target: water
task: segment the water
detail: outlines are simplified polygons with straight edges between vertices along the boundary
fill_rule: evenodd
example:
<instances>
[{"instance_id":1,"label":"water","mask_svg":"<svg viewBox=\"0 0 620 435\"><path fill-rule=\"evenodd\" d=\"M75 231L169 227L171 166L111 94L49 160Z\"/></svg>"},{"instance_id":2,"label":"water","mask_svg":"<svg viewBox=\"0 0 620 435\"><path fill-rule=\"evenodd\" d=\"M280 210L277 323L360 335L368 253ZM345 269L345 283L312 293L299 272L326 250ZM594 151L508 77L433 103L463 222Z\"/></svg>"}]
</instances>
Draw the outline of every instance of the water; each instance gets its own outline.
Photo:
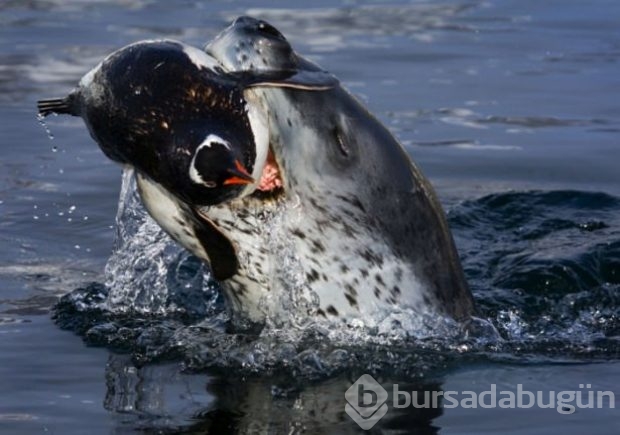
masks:
<instances>
[{"instance_id":1,"label":"water","mask_svg":"<svg viewBox=\"0 0 620 435\"><path fill-rule=\"evenodd\" d=\"M618 62L620 58L619 5L614 1L480 1L392 2L318 1L309 6L291 6L290 2L190 2L127 1L86 2L76 1L0 2L0 276L0 433L154 433L352 433L360 430L344 412L344 393L361 373L371 373L390 390L393 383L409 391L486 391L493 382L501 389L578 390L582 384L619 394L620 262L620 187L618 139L620 120ZM146 219L129 194L116 224L122 170L105 159L78 118L47 118L47 131L36 122L35 100L63 95L109 51L141 38L170 37L200 46L239 14L250 14L271 21L303 53L334 73L392 129L437 188L449 218L481 316L494 324L502 338L468 336L449 325L442 325L443 339L433 336L401 337L388 325L381 331L360 328L345 332L311 328L296 336L275 326L258 338L250 331L229 329L215 286L200 263L169 244ZM410 409L390 409L374 430L431 433L511 432L516 433L617 433L620 426L616 409L580 409L566 416L553 409ZM128 268L126 260L138 245L111 254L117 234L130 241L152 240L149 251ZM129 292L111 300L102 299L109 290L103 284ZM121 312L128 297L136 310ZM76 289L55 309L59 297ZM117 311L95 310L102 304ZM148 292L150 286L166 292Z\"/></svg>"}]
</instances>

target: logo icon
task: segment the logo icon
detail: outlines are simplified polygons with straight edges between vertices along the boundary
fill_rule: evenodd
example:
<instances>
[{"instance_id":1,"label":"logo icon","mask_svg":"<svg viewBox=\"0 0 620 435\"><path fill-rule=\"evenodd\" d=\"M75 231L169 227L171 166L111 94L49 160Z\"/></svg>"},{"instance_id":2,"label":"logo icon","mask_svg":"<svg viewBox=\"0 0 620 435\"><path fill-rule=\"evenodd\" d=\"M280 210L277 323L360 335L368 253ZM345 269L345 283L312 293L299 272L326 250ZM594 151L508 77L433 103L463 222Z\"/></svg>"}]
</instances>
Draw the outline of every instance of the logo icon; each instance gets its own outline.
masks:
<instances>
[{"instance_id":1,"label":"logo icon","mask_svg":"<svg viewBox=\"0 0 620 435\"><path fill-rule=\"evenodd\" d=\"M388 395L387 391L369 374L364 374L346 391L345 398L347 402L345 405L345 412L364 430L368 430L374 426L387 412L388 408L386 402Z\"/></svg>"}]
</instances>

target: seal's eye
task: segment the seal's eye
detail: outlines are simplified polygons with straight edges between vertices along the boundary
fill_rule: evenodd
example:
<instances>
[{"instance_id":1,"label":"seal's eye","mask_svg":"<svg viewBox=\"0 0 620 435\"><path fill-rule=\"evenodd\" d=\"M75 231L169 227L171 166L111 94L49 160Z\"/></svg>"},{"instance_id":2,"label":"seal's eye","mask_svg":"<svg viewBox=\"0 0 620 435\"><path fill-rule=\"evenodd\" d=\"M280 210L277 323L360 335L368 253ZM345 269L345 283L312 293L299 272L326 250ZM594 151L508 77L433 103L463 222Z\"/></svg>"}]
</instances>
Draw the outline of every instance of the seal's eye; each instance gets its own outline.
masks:
<instances>
[{"instance_id":1,"label":"seal's eye","mask_svg":"<svg viewBox=\"0 0 620 435\"><path fill-rule=\"evenodd\" d=\"M280 39L284 39L283 35L274 27L271 25L261 20L258 24L258 30L265 35L274 37Z\"/></svg>"}]
</instances>

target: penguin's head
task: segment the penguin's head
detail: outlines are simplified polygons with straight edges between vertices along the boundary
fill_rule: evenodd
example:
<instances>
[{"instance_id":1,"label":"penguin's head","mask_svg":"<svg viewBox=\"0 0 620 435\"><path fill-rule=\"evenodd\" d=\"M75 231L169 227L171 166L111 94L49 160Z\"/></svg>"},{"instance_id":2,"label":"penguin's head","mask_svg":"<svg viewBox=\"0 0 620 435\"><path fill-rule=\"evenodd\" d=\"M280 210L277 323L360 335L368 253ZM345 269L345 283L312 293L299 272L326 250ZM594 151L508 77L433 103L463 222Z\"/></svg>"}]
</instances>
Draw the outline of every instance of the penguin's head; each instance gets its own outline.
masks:
<instances>
[{"instance_id":1,"label":"penguin's head","mask_svg":"<svg viewBox=\"0 0 620 435\"><path fill-rule=\"evenodd\" d=\"M192 158L189 170L190 179L195 183L210 188L223 188L227 186L240 186L251 184L255 181L242 162L242 157L232 148L230 143L215 134L210 134L197 148Z\"/></svg>"},{"instance_id":2,"label":"penguin's head","mask_svg":"<svg viewBox=\"0 0 620 435\"><path fill-rule=\"evenodd\" d=\"M240 196L254 184L256 179L250 174L254 165L253 158L255 153L248 153L247 147L243 147L235 141L226 139L211 132L194 150L190 160L186 179L191 185L188 191L193 193L192 202L207 205L219 203L225 200Z\"/></svg>"}]
</instances>

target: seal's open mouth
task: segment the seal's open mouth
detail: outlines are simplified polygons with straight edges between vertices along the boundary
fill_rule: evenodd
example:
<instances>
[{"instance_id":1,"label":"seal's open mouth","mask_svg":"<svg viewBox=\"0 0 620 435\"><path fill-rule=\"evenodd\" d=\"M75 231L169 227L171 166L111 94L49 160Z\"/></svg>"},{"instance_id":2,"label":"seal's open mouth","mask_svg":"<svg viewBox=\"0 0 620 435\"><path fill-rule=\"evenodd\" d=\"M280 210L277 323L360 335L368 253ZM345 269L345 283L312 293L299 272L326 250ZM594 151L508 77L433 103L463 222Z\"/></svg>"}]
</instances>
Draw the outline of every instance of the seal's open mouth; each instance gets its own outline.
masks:
<instances>
[{"instance_id":1,"label":"seal's open mouth","mask_svg":"<svg viewBox=\"0 0 620 435\"><path fill-rule=\"evenodd\" d=\"M283 182L280 168L270 147L269 149L266 162L262 172L261 177L254 193L254 195L261 197L261 198L278 196L279 194L283 193Z\"/></svg>"},{"instance_id":2,"label":"seal's open mouth","mask_svg":"<svg viewBox=\"0 0 620 435\"><path fill-rule=\"evenodd\" d=\"M268 192L278 188L282 188L282 180L280 174L280 169L270 148L268 153L267 160L264 167L260 181L257 187L257 189L264 192Z\"/></svg>"}]
</instances>

